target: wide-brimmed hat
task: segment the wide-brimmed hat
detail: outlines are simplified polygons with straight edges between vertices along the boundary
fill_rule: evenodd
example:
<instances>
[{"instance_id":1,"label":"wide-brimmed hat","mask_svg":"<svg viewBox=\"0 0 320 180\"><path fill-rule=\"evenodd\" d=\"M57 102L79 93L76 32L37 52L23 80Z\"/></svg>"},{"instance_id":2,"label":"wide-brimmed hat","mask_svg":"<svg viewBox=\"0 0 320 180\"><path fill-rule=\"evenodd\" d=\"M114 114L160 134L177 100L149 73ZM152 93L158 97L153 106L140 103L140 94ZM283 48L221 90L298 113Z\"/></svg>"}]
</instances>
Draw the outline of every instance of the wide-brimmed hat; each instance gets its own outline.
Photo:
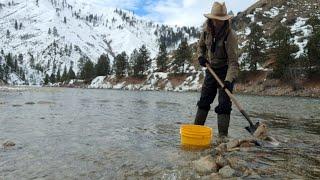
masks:
<instances>
[{"instance_id":1,"label":"wide-brimmed hat","mask_svg":"<svg viewBox=\"0 0 320 180\"><path fill-rule=\"evenodd\" d=\"M210 19L215 19L224 21L227 20L231 19L233 16L227 14L227 10L226 6L224 2L222 4L218 2L214 2L213 7L212 5L211 13L209 14L204 14L204 16Z\"/></svg>"}]
</instances>

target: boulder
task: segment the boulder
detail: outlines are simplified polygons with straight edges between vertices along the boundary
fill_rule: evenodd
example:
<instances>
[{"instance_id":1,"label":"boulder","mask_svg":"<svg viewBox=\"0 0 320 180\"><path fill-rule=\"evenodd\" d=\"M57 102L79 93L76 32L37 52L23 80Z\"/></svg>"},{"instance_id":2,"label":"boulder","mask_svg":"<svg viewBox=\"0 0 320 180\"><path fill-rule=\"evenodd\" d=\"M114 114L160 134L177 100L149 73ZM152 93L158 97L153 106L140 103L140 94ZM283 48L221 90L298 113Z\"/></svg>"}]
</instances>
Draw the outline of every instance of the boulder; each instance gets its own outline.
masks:
<instances>
[{"instance_id":1,"label":"boulder","mask_svg":"<svg viewBox=\"0 0 320 180\"><path fill-rule=\"evenodd\" d=\"M248 171L248 163L245 161L239 158L235 157L230 157L232 158L227 158L228 163L230 167L238 171L245 172L247 169Z\"/></svg>"},{"instance_id":2,"label":"boulder","mask_svg":"<svg viewBox=\"0 0 320 180\"><path fill-rule=\"evenodd\" d=\"M199 160L193 161L194 166L197 172L201 174L208 174L213 172L217 172L217 168L218 169L216 164L212 156L211 155L207 155L209 156L201 157Z\"/></svg>"},{"instance_id":3,"label":"boulder","mask_svg":"<svg viewBox=\"0 0 320 180\"><path fill-rule=\"evenodd\" d=\"M215 163L219 166L217 167L221 168L228 165L228 161L222 156L218 156L215 161Z\"/></svg>"},{"instance_id":4,"label":"boulder","mask_svg":"<svg viewBox=\"0 0 320 180\"><path fill-rule=\"evenodd\" d=\"M253 135L255 138L262 139L266 139L267 137L267 126L264 124L262 122L254 133Z\"/></svg>"},{"instance_id":5,"label":"boulder","mask_svg":"<svg viewBox=\"0 0 320 180\"><path fill-rule=\"evenodd\" d=\"M245 142L240 144L240 148L246 148L255 147L255 144L250 142Z\"/></svg>"},{"instance_id":6,"label":"boulder","mask_svg":"<svg viewBox=\"0 0 320 180\"><path fill-rule=\"evenodd\" d=\"M15 142L7 140L7 142L6 140L3 144L3 147L7 148L8 147L12 147L16 145Z\"/></svg>"},{"instance_id":7,"label":"boulder","mask_svg":"<svg viewBox=\"0 0 320 180\"><path fill-rule=\"evenodd\" d=\"M224 178L230 178L234 176L235 170L233 169L229 166L226 166L224 167L219 170L219 174Z\"/></svg>"},{"instance_id":8,"label":"boulder","mask_svg":"<svg viewBox=\"0 0 320 180\"><path fill-rule=\"evenodd\" d=\"M232 140L227 143L227 150L229 150L239 146L240 144L240 140L236 139L234 140Z\"/></svg>"},{"instance_id":9,"label":"boulder","mask_svg":"<svg viewBox=\"0 0 320 180\"><path fill-rule=\"evenodd\" d=\"M227 151L227 144L226 143L222 143L214 149L217 151L218 151L219 154L222 154Z\"/></svg>"}]
</instances>

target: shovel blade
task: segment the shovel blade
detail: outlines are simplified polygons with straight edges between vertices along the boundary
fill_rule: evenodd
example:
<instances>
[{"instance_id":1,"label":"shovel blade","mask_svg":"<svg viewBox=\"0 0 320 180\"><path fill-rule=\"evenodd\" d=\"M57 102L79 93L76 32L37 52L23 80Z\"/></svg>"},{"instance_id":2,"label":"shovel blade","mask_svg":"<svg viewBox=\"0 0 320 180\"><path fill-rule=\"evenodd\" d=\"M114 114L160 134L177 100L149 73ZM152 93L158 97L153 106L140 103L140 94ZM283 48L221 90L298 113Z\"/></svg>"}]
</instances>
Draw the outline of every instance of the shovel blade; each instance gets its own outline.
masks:
<instances>
[{"instance_id":1,"label":"shovel blade","mask_svg":"<svg viewBox=\"0 0 320 180\"><path fill-rule=\"evenodd\" d=\"M253 135L255 131L256 131L260 124L258 121L255 125L251 126L249 126L245 127L245 128L249 133Z\"/></svg>"}]
</instances>

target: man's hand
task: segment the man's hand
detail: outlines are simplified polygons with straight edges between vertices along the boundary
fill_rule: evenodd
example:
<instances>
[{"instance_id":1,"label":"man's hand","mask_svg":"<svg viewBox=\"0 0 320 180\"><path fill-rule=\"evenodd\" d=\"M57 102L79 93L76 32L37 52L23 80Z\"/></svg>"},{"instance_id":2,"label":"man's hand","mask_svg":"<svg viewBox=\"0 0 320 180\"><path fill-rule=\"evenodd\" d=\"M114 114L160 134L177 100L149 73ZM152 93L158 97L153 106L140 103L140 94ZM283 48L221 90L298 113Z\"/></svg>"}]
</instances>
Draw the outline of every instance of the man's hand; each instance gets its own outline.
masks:
<instances>
[{"instance_id":1,"label":"man's hand","mask_svg":"<svg viewBox=\"0 0 320 180\"><path fill-rule=\"evenodd\" d=\"M201 55L198 59L200 65L204 67L206 67L206 63L210 63L207 61L207 59L202 56Z\"/></svg>"}]
</instances>

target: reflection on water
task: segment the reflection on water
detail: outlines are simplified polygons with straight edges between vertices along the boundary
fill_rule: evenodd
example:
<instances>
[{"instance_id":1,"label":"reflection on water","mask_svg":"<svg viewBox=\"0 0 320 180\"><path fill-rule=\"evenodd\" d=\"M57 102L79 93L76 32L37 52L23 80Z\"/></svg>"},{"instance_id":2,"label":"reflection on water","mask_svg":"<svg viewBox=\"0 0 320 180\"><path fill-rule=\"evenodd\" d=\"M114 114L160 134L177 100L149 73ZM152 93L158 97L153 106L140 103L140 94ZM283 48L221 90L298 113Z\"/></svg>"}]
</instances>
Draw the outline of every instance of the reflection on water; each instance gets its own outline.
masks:
<instances>
[{"instance_id":1,"label":"reflection on water","mask_svg":"<svg viewBox=\"0 0 320 180\"><path fill-rule=\"evenodd\" d=\"M9 149L0 148L0 177L6 179L36 178L53 179L107 179L116 177L120 179L133 178L193 179L200 178L191 165L191 161L197 159L201 156L210 153L210 150L198 151L185 151L180 148L179 128L181 123L192 123L196 108L196 103L199 97L200 93L144 92L101 90L50 88L36 88L28 90L0 92L0 143L8 139L14 141L17 145ZM281 142L281 146L276 148L257 148L244 152L233 152L232 156L240 157L247 161L250 167L256 170L262 177L277 178L315 178L320 176L319 136L320 132L320 99L277 97L243 96L238 95L239 100L252 116L254 121L262 121L266 122L273 136ZM240 113L234 110L230 127L230 134L233 139L250 136L244 129L247 123ZM216 121L216 115L210 111L207 123L217 134Z\"/></svg>"}]
</instances>

